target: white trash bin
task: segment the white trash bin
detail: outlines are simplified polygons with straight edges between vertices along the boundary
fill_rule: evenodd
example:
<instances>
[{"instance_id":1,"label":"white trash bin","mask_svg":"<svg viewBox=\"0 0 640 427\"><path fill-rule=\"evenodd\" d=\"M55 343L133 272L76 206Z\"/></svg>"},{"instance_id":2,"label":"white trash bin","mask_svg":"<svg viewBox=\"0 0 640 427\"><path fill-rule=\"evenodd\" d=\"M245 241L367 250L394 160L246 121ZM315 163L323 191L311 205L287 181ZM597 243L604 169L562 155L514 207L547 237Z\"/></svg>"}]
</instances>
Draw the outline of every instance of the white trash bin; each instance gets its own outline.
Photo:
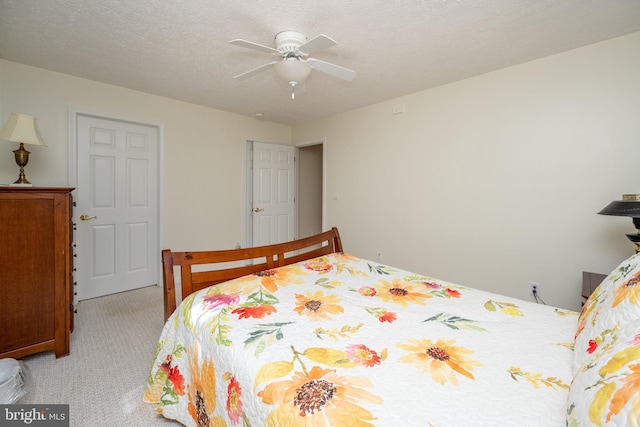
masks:
<instances>
[{"instance_id":1,"label":"white trash bin","mask_svg":"<svg viewBox=\"0 0 640 427\"><path fill-rule=\"evenodd\" d=\"M17 403L27 392L27 386L28 368L24 363L10 358L0 359L0 404L10 404Z\"/></svg>"}]
</instances>

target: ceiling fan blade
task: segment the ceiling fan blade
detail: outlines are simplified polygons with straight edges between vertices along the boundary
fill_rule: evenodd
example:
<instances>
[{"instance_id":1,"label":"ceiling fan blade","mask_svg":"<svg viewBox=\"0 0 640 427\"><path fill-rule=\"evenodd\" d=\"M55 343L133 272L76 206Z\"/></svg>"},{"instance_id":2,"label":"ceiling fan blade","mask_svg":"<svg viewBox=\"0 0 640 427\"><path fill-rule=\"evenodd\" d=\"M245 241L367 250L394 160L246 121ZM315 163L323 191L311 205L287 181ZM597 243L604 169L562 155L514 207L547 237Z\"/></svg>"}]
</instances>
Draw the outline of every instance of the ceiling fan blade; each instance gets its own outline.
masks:
<instances>
[{"instance_id":1,"label":"ceiling fan blade","mask_svg":"<svg viewBox=\"0 0 640 427\"><path fill-rule=\"evenodd\" d=\"M275 61L268 63L254 69L248 71L239 75L235 76L234 79L239 80L244 80L262 72L270 68L279 61Z\"/></svg>"},{"instance_id":2,"label":"ceiling fan blade","mask_svg":"<svg viewBox=\"0 0 640 427\"><path fill-rule=\"evenodd\" d=\"M305 60L310 64L312 68L335 77L339 78L344 80L351 81L355 78L356 72L352 70L330 63L312 58Z\"/></svg>"},{"instance_id":3,"label":"ceiling fan blade","mask_svg":"<svg viewBox=\"0 0 640 427\"><path fill-rule=\"evenodd\" d=\"M281 52L274 48L256 43L249 41L241 39L235 39L228 42L231 44L247 48L280 56Z\"/></svg>"},{"instance_id":4,"label":"ceiling fan blade","mask_svg":"<svg viewBox=\"0 0 640 427\"><path fill-rule=\"evenodd\" d=\"M299 46L298 51L306 55L310 55L314 53L337 45L336 41L325 35L321 34L306 42Z\"/></svg>"}]
</instances>

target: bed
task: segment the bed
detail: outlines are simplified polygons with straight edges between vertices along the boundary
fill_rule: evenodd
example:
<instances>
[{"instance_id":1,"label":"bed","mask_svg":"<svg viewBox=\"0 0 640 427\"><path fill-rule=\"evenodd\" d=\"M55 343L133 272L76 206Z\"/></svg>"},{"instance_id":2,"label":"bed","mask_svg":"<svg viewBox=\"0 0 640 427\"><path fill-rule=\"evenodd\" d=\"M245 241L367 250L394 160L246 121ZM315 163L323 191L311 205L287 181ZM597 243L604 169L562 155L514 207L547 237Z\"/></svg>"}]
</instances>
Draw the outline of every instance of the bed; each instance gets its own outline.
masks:
<instances>
[{"instance_id":1,"label":"bed","mask_svg":"<svg viewBox=\"0 0 640 427\"><path fill-rule=\"evenodd\" d=\"M144 397L163 416L189 426L535 426L640 425L640 259L636 255L621 263L593 293L579 313L478 290L364 259L344 252L337 228L316 236L271 246L232 250L197 252L162 251L166 322L157 346ZM182 296L177 299L176 276L180 277Z\"/></svg>"}]
</instances>

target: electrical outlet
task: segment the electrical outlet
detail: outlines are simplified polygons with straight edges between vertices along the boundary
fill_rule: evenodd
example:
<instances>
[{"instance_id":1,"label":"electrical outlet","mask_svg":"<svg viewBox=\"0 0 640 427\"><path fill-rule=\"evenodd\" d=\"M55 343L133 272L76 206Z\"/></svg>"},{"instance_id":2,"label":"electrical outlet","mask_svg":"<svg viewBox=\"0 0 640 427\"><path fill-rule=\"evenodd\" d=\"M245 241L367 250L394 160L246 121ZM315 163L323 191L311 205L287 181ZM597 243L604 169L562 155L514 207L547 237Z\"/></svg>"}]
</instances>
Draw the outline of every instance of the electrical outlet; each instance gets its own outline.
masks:
<instances>
[{"instance_id":1,"label":"electrical outlet","mask_svg":"<svg viewBox=\"0 0 640 427\"><path fill-rule=\"evenodd\" d=\"M542 286L540 283L530 282L529 285L529 293L532 297L533 296L538 295L536 296L540 297L542 293ZM535 291L535 295L534 295L534 291Z\"/></svg>"}]
</instances>

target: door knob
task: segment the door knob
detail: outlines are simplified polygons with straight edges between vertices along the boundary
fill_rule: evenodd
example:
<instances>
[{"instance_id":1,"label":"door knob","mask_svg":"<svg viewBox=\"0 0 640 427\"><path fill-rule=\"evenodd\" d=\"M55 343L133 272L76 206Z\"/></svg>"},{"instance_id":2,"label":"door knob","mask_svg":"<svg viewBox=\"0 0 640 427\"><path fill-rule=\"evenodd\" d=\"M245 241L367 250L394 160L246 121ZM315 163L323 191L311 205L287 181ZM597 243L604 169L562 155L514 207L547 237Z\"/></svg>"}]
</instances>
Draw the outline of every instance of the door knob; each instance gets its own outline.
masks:
<instances>
[{"instance_id":1,"label":"door knob","mask_svg":"<svg viewBox=\"0 0 640 427\"><path fill-rule=\"evenodd\" d=\"M84 221L90 220L93 219L97 219L97 216L91 216L84 214L83 213L80 217L81 220Z\"/></svg>"},{"instance_id":2,"label":"door knob","mask_svg":"<svg viewBox=\"0 0 640 427\"><path fill-rule=\"evenodd\" d=\"M265 209L259 208L254 208L253 211L254 212L258 213L259 212L263 211Z\"/></svg>"}]
</instances>

